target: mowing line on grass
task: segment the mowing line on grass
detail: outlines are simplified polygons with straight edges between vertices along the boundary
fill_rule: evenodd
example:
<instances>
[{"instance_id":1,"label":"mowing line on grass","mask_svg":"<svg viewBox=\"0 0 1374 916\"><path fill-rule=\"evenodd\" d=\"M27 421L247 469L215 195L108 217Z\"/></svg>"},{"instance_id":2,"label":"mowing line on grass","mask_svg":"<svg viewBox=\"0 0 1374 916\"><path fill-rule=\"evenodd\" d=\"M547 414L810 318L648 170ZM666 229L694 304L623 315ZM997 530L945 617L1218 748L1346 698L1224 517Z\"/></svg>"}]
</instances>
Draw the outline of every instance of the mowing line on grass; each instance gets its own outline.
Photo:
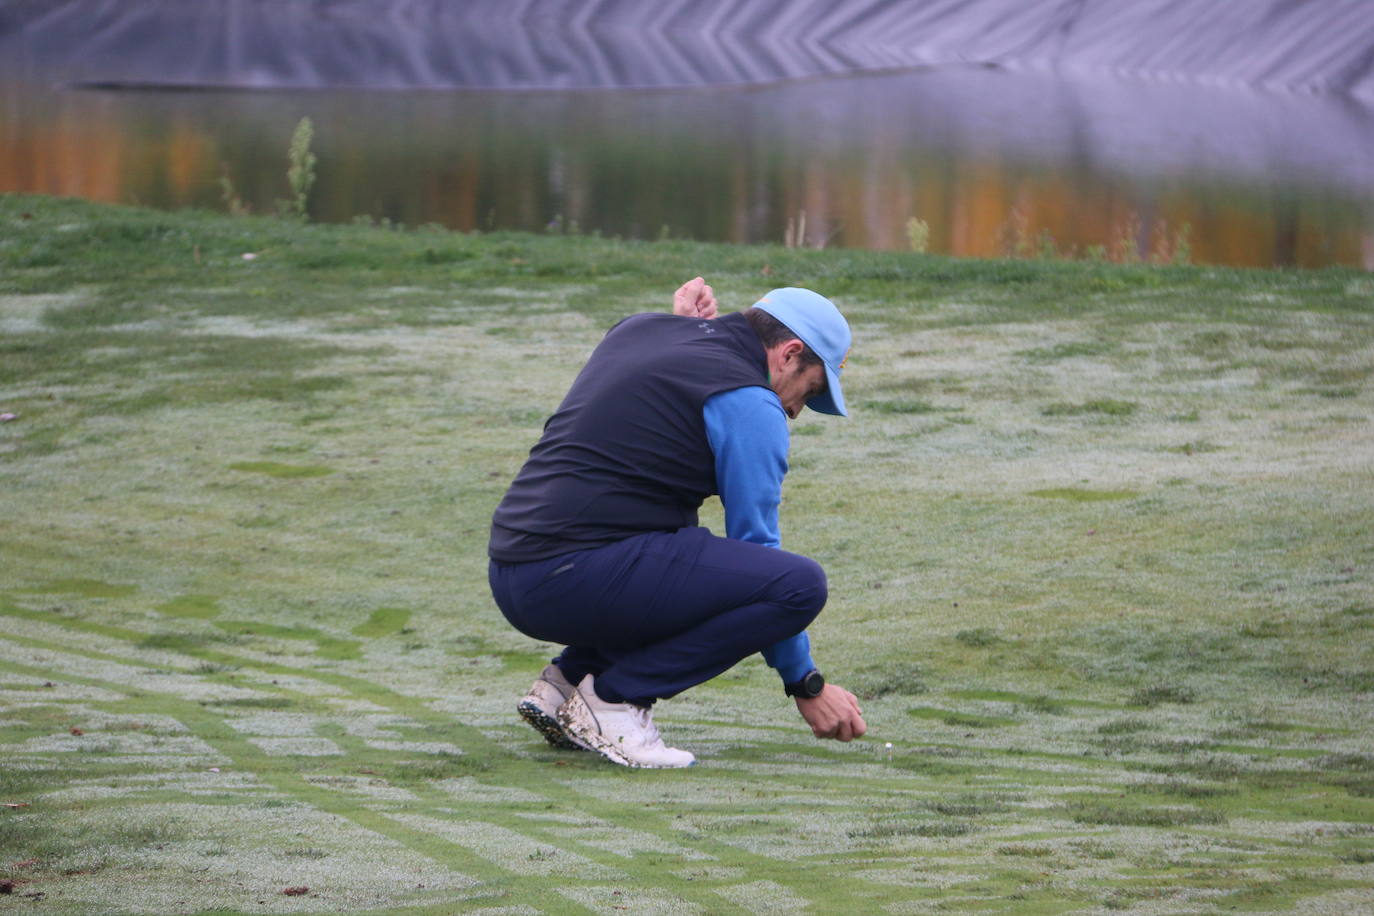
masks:
<instances>
[{"instance_id":1,"label":"mowing line on grass","mask_svg":"<svg viewBox=\"0 0 1374 916\"><path fill-rule=\"evenodd\" d=\"M224 651L193 648L184 651L189 656L242 669L259 669L265 674L285 674L314 679L350 690L350 695L379 703L414 720L418 728L440 728L461 733L461 744L494 753L496 745L474 728L431 712L421 703L364 680L345 675L280 665L268 665ZM551 801L577 807L604 818L623 821L623 810L613 805L592 805L587 797L547 778L547 774L507 762L498 782L536 791ZM268 758L246 739L229 741L235 731L204 727L205 709L181 704L159 703L154 708L186 722L187 709L196 709L191 724L193 732L228 755L239 769L252 772L263 768ZM275 773L267 777L275 787L328 812L343 816L422 851L412 837L426 833L400 822L395 832L380 828L380 815L369 815L365 823L349 813L355 808L335 802L333 796L299 779ZM145 638L145 634L125 628L67 619L6 605L0 613L66 629L83 631L132 643ZM129 659L85 648L74 649L64 643L10 634L4 641L40 648L55 653L126 664ZM765 859L733 846L719 846L716 855L699 850L700 854L732 860L767 871ZM302 703L318 699L282 688L242 682L234 685L218 684L233 691L264 690ZM657 815L636 812L635 822L638 828L657 829L659 840L671 844L672 832ZM670 874L664 876L663 884L690 901L697 892L691 883ZM489 870L474 868L470 853L461 870L491 880ZM432 803L451 807L453 800L435 792L429 794ZM715 911L728 911L731 904L713 899L708 904ZM609 865L611 854L595 849L591 857ZM85 683L110 685L122 682L82 678ZM140 685L138 690L161 694L156 688ZM698 844L709 847L716 845L708 841ZM572 837L572 845L584 846Z\"/></svg>"}]
</instances>

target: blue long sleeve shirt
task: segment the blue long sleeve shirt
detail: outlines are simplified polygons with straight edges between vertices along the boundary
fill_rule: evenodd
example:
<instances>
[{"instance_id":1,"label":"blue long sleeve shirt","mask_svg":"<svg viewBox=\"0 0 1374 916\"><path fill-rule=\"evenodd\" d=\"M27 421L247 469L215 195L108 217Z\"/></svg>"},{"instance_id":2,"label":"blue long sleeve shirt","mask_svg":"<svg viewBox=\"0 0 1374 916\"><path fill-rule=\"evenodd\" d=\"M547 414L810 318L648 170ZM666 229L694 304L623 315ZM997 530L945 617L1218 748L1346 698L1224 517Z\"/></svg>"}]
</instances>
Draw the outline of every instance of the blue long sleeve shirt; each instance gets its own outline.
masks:
<instances>
[{"instance_id":1,"label":"blue long sleeve shirt","mask_svg":"<svg viewBox=\"0 0 1374 916\"><path fill-rule=\"evenodd\" d=\"M708 439L714 455L718 489L725 513L727 537L773 547L781 547L778 514L783 479L787 471L790 436L786 415L776 394L769 388L750 386L724 392L707 399L703 411ZM765 661L778 672L784 683L794 683L815 667L810 654L810 640L805 630L762 651Z\"/></svg>"}]
</instances>

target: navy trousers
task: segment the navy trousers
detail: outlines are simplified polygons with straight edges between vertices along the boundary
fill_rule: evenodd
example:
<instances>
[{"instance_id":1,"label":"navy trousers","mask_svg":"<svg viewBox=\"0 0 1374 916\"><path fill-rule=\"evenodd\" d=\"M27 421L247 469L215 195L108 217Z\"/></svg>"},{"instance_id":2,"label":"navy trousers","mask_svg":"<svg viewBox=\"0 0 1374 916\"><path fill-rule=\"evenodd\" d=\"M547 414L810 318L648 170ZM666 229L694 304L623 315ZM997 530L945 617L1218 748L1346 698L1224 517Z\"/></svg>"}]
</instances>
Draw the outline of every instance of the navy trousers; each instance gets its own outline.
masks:
<instances>
[{"instance_id":1,"label":"navy trousers","mask_svg":"<svg viewBox=\"0 0 1374 916\"><path fill-rule=\"evenodd\" d=\"M488 574L495 601L510 623L525 635L567 646L555 661L572 684L593 673L597 694L605 701L649 705L715 677L743 659L804 630L824 606L828 590L822 568L810 558L773 548L716 536L700 526L638 535L603 547L569 553L551 559L519 564L492 562Z\"/></svg>"}]
</instances>

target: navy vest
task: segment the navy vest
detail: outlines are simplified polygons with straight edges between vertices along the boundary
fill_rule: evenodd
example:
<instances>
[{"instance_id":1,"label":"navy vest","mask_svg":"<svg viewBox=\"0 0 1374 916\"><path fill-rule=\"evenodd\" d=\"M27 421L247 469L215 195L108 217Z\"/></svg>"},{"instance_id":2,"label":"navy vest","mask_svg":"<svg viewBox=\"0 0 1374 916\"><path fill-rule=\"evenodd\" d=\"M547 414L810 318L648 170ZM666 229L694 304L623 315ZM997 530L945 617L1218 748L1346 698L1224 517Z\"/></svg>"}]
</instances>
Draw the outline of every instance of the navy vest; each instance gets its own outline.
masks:
<instances>
[{"instance_id":1,"label":"navy vest","mask_svg":"<svg viewBox=\"0 0 1374 916\"><path fill-rule=\"evenodd\" d=\"M528 562L606 544L648 531L672 531L697 524L697 512L704 499L718 492L714 460L705 429L703 406L712 395L743 387L769 385L765 349L743 315L735 313L710 321L651 312L627 318L611 329L592 354L496 510L489 545L489 557L500 562Z\"/></svg>"}]
</instances>

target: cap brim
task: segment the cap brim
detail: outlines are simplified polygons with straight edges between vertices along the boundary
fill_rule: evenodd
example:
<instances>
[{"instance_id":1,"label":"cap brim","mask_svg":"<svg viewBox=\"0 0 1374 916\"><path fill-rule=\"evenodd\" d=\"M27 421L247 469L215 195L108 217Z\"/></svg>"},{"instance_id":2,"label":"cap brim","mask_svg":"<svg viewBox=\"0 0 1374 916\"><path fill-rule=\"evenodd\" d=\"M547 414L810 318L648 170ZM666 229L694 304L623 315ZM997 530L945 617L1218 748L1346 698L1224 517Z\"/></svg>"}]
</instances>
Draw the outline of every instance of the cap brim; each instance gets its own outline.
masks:
<instances>
[{"instance_id":1,"label":"cap brim","mask_svg":"<svg viewBox=\"0 0 1374 916\"><path fill-rule=\"evenodd\" d=\"M825 368L828 384L825 392L807 401L806 406L815 411L822 413L847 417L847 412L841 387L839 374L826 363Z\"/></svg>"}]
</instances>

